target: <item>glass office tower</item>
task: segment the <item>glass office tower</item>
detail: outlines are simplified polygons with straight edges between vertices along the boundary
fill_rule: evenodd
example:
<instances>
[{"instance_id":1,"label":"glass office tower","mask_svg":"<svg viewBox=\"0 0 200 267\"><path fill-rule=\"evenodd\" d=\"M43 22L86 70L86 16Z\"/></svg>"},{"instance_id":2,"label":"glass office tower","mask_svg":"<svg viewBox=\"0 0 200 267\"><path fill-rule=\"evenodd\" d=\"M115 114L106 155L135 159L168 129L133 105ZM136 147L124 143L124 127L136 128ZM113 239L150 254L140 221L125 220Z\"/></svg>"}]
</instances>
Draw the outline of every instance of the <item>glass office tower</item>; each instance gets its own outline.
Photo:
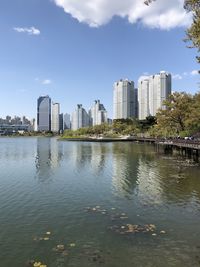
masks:
<instances>
[{"instance_id":1,"label":"glass office tower","mask_svg":"<svg viewBox=\"0 0 200 267\"><path fill-rule=\"evenodd\" d=\"M37 101L37 130L40 131L51 131L51 98L48 96L40 96Z\"/></svg>"}]
</instances>

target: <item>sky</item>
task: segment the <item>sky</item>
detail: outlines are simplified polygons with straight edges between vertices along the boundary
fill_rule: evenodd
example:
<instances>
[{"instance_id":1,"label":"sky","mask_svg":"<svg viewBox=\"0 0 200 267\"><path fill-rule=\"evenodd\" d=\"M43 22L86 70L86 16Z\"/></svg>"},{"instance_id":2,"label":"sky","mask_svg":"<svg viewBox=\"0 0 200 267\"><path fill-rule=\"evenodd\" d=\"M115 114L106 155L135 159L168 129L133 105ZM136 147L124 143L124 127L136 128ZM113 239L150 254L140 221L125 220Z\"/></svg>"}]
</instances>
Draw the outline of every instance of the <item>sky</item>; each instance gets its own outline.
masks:
<instances>
[{"instance_id":1,"label":"sky","mask_svg":"<svg viewBox=\"0 0 200 267\"><path fill-rule=\"evenodd\" d=\"M49 95L53 101L61 103L61 112L71 114L77 104L82 104L88 110L95 99L99 99L108 111L108 115L112 118L112 109L113 87L114 82L122 78L127 78L134 81L136 87L140 76L154 74L164 70L169 72L173 75L172 86L173 91L185 91L193 94L199 91L199 84L198 65L195 58L197 51L193 49L188 49L184 41L186 28L191 24L191 15L186 13L183 8L183 0L158 0L149 6L145 5L143 0L33 0L0 0L0 118L9 115L26 116L30 118L36 118L37 98L41 95Z\"/></svg>"}]
</instances>

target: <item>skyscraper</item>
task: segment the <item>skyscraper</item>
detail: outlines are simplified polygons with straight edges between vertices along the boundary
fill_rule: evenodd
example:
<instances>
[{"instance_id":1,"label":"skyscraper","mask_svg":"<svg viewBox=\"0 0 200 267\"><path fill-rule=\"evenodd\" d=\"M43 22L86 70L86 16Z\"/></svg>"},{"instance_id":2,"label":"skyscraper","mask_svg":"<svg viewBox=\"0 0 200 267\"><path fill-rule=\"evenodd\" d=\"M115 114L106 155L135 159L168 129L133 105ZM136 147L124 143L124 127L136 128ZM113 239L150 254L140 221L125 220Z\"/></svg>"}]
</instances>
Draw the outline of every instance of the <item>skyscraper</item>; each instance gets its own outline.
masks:
<instances>
[{"instance_id":1,"label":"skyscraper","mask_svg":"<svg viewBox=\"0 0 200 267\"><path fill-rule=\"evenodd\" d=\"M64 120L63 118L64 122L64 130L67 129L71 129L70 115L71 114L66 113L65 115L64 113Z\"/></svg>"},{"instance_id":2,"label":"skyscraper","mask_svg":"<svg viewBox=\"0 0 200 267\"><path fill-rule=\"evenodd\" d=\"M64 119L63 114L62 112L60 115L59 113L59 132L62 133L64 128L64 121L63 117Z\"/></svg>"},{"instance_id":3,"label":"skyscraper","mask_svg":"<svg viewBox=\"0 0 200 267\"><path fill-rule=\"evenodd\" d=\"M150 114L149 105L149 77L146 77L138 81L138 104L139 106L138 111L139 109L138 115L140 120L146 119Z\"/></svg>"},{"instance_id":4,"label":"skyscraper","mask_svg":"<svg viewBox=\"0 0 200 267\"><path fill-rule=\"evenodd\" d=\"M51 98L48 96L40 96L37 101L37 130L40 131L50 131L51 129Z\"/></svg>"},{"instance_id":5,"label":"skyscraper","mask_svg":"<svg viewBox=\"0 0 200 267\"><path fill-rule=\"evenodd\" d=\"M82 106L81 104L78 104L76 109L75 110L72 114L72 130L77 130L77 129L89 126L89 116L86 111Z\"/></svg>"},{"instance_id":6,"label":"skyscraper","mask_svg":"<svg viewBox=\"0 0 200 267\"><path fill-rule=\"evenodd\" d=\"M60 108L60 104L58 103L53 103L52 106L52 125L51 129L53 132L57 132L58 133L60 129L59 126L59 120Z\"/></svg>"},{"instance_id":7,"label":"skyscraper","mask_svg":"<svg viewBox=\"0 0 200 267\"><path fill-rule=\"evenodd\" d=\"M107 122L107 112L103 104L100 103L100 100L95 100L93 105L89 111L90 123L92 126L97 125L99 125L105 122Z\"/></svg>"},{"instance_id":8,"label":"skyscraper","mask_svg":"<svg viewBox=\"0 0 200 267\"><path fill-rule=\"evenodd\" d=\"M131 117L137 117L137 113L136 108L137 105L135 96L137 92L134 87L134 82L132 81L127 80L129 79L123 80L122 79L119 81L114 83L113 105L113 118L116 119L125 119Z\"/></svg>"},{"instance_id":9,"label":"skyscraper","mask_svg":"<svg viewBox=\"0 0 200 267\"><path fill-rule=\"evenodd\" d=\"M167 99L167 98L171 93L171 74L168 73L164 71L162 71L158 74L152 75L139 80L138 85L138 91L139 113L139 119L145 119L147 116L152 115L150 116L155 116L159 108L164 109L163 101Z\"/></svg>"}]
</instances>

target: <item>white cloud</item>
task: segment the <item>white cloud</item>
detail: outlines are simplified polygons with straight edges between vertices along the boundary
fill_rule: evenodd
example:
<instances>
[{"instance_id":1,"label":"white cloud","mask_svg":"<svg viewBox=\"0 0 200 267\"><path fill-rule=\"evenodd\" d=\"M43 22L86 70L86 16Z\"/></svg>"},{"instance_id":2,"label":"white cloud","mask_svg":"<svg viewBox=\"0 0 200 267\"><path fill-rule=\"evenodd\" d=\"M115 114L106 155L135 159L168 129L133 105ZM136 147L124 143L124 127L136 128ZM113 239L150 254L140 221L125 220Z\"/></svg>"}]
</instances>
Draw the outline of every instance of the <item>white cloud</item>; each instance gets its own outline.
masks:
<instances>
[{"instance_id":1,"label":"white cloud","mask_svg":"<svg viewBox=\"0 0 200 267\"><path fill-rule=\"evenodd\" d=\"M149 76L145 75L143 75L139 77L138 82L148 79L149 79Z\"/></svg>"},{"instance_id":2,"label":"white cloud","mask_svg":"<svg viewBox=\"0 0 200 267\"><path fill-rule=\"evenodd\" d=\"M180 26L188 26L191 22L191 14L189 14L183 9L184 0L161 0L153 2L150 6L145 5L143 0L83 0L54 0L57 6L62 7L66 13L71 14L72 17L77 19L80 22L86 23L92 27L98 27L107 23L115 16L118 16L123 18L127 18L130 23L142 22L140 23L151 28L168 29Z\"/></svg>"},{"instance_id":3,"label":"white cloud","mask_svg":"<svg viewBox=\"0 0 200 267\"><path fill-rule=\"evenodd\" d=\"M200 74L199 73L199 71L197 70L193 70L193 72L192 70L190 74L193 76Z\"/></svg>"},{"instance_id":4,"label":"white cloud","mask_svg":"<svg viewBox=\"0 0 200 267\"><path fill-rule=\"evenodd\" d=\"M23 28L19 27L14 27L13 29L18 32L21 33L26 33L30 35L39 35L40 34L40 30L34 27L26 28L27 27Z\"/></svg>"},{"instance_id":5,"label":"white cloud","mask_svg":"<svg viewBox=\"0 0 200 267\"><path fill-rule=\"evenodd\" d=\"M48 85L52 83L53 82L49 79L46 79L42 81L43 86L44 85Z\"/></svg>"},{"instance_id":6,"label":"white cloud","mask_svg":"<svg viewBox=\"0 0 200 267\"><path fill-rule=\"evenodd\" d=\"M173 76L172 74L172 78L175 80L182 80L184 78L179 74L174 74Z\"/></svg>"}]
</instances>

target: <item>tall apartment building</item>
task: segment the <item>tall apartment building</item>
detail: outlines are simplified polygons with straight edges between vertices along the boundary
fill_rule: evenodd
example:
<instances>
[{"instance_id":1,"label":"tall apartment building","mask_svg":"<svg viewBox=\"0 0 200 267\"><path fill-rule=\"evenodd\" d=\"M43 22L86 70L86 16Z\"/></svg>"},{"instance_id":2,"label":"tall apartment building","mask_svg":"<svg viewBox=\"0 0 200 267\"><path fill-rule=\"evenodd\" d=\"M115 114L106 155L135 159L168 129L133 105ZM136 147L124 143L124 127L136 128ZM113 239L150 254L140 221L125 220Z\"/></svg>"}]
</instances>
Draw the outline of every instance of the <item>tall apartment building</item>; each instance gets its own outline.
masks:
<instances>
[{"instance_id":1,"label":"tall apartment building","mask_svg":"<svg viewBox=\"0 0 200 267\"><path fill-rule=\"evenodd\" d=\"M64 129L64 117L62 112L60 115L59 113L59 133L62 133Z\"/></svg>"},{"instance_id":2,"label":"tall apartment building","mask_svg":"<svg viewBox=\"0 0 200 267\"><path fill-rule=\"evenodd\" d=\"M136 95L138 90L134 88L134 82L127 79L123 80L121 78L121 80L114 83L113 102L113 118L116 119L120 119L124 118L125 119L131 117L137 117L137 99Z\"/></svg>"},{"instance_id":3,"label":"tall apartment building","mask_svg":"<svg viewBox=\"0 0 200 267\"><path fill-rule=\"evenodd\" d=\"M64 114L63 122L64 126L64 130L67 129L71 129L70 114L66 113L67 114Z\"/></svg>"},{"instance_id":4,"label":"tall apartment building","mask_svg":"<svg viewBox=\"0 0 200 267\"><path fill-rule=\"evenodd\" d=\"M139 112L138 116L140 120L146 119L150 114L149 105L149 77L147 77L140 80L139 79L138 86L138 114Z\"/></svg>"},{"instance_id":5,"label":"tall apartment building","mask_svg":"<svg viewBox=\"0 0 200 267\"><path fill-rule=\"evenodd\" d=\"M76 109L75 110L72 114L72 130L77 130L77 129L89 126L89 116L85 109L83 108L81 104L78 104Z\"/></svg>"},{"instance_id":6,"label":"tall apartment building","mask_svg":"<svg viewBox=\"0 0 200 267\"><path fill-rule=\"evenodd\" d=\"M89 111L90 123L92 126L97 125L99 125L105 122L107 122L107 112L103 104L100 103L100 100L95 100L93 105Z\"/></svg>"},{"instance_id":7,"label":"tall apartment building","mask_svg":"<svg viewBox=\"0 0 200 267\"><path fill-rule=\"evenodd\" d=\"M37 130L40 131L50 131L51 129L51 99L48 95L46 96L40 96L37 101Z\"/></svg>"},{"instance_id":8,"label":"tall apartment building","mask_svg":"<svg viewBox=\"0 0 200 267\"><path fill-rule=\"evenodd\" d=\"M171 93L171 74L168 73L164 71L162 71L158 74L152 75L139 80L138 85L138 92L139 114L139 119L142 120L146 118L147 116L152 115L150 116L155 116L159 108L164 109L163 101L167 99L167 98Z\"/></svg>"},{"instance_id":9,"label":"tall apartment building","mask_svg":"<svg viewBox=\"0 0 200 267\"><path fill-rule=\"evenodd\" d=\"M53 103L52 106L52 118L51 129L53 132L57 132L58 133L60 129L59 125L60 125L59 121L60 117L59 119L60 111L60 104L58 103Z\"/></svg>"}]
</instances>

